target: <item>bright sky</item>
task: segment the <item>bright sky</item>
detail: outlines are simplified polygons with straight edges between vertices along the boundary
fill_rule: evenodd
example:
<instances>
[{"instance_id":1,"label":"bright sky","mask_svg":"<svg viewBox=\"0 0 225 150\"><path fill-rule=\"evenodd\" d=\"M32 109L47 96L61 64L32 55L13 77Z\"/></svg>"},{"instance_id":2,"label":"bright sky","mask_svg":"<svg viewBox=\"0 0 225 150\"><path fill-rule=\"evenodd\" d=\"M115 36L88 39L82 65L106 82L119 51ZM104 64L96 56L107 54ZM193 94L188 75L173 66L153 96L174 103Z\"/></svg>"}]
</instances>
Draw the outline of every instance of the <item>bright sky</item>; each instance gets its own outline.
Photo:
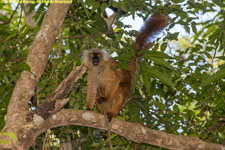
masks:
<instances>
[{"instance_id":1,"label":"bright sky","mask_svg":"<svg viewBox=\"0 0 225 150\"><path fill-rule=\"evenodd\" d=\"M140 17L136 16L134 21L132 17L133 16L128 16L130 17L126 17L121 21L126 25L130 25L133 27L128 30L135 30L139 31L141 27L142 26L144 21ZM202 14L200 13L196 16L193 17L198 17L199 19L198 18L197 22L201 22L209 20L212 20L215 16L218 13L216 12L209 12ZM172 33L179 32L179 37L186 36L188 36L188 34L181 25L176 25L169 31ZM114 12L109 9L107 9L107 13L110 15ZM197 30L199 31L201 27L199 26L197 26ZM191 29L191 31L190 35L193 35L194 34ZM174 15L169 15L171 19ZM221 8L218 8L218 12L219 10Z\"/></svg>"}]
</instances>

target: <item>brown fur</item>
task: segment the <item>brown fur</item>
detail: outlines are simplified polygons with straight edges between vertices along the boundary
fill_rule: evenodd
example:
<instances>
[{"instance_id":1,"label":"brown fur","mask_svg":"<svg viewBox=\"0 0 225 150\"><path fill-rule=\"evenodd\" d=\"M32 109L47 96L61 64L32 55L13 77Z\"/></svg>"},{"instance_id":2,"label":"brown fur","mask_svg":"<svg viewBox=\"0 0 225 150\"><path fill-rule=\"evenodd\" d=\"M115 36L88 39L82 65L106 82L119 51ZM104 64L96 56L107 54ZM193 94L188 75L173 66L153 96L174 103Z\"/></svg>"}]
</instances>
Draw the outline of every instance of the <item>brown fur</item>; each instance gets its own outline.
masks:
<instances>
[{"instance_id":1,"label":"brown fur","mask_svg":"<svg viewBox=\"0 0 225 150\"><path fill-rule=\"evenodd\" d=\"M104 51L96 49L86 51L86 55L89 55L90 53L97 52L102 54L103 56L98 66L93 66L92 62L86 58L88 57L83 58L83 64L88 68L88 72L87 83L88 81L87 92L86 105L87 109L92 109L94 105L95 101L98 108L102 113L103 111L101 105L97 102L100 97L102 97L106 100L103 103L106 113L112 117L115 117L118 113L119 112L121 107L125 102L130 94L132 85L133 77L132 72L130 71L123 70L119 68L114 68L117 64L117 62L112 58L107 56L107 55Z\"/></svg>"},{"instance_id":2,"label":"brown fur","mask_svg":"<svg viewBox=\"0 0 225 150\"><path fill-rule=\"evenodd\" d=\"M114 67L118 64L112 57L103 50L95 49L89 50L84 52L82 60L84 65L88 68L87 86L87 90L86 105L87 109L93 109L95 103L100 111L103 112L99 99L104 99L103 104L105 110L108 116L112 118L116 116L119 112L124 103L127 101L128 97L131 93L136 70L137 60L137 55L140 50L146 48L149 44L149 39L157 35L162 29L168 25L169 19L167 15L163 15L155 14L151 18L147 20L145 24L142 28L140 33L137 35L136 40L134 44L135 54L136 56L131 58L129 65L130 71L120 69ZM102 57L99 57L99 63L96 67L92 63L92 58L88 55L92 53L98 53L102 54Z\"/></svg>"},{"instance_id":3,"label":"brown fur","mask_svg":"<svg viewBox=\"0 0 225 150\"><path fill-rule=\"evenodd\" d=\"M140 51L142 49L146 49L149 43L149 39L150 40L155 37L169 24L169 20L170 20L168 16L167 15L159 14L154 14L148 19L142 27L138 35L136 36L136 40L134 45L136 57L139 50Z\"/></svg>"}]
</instances>

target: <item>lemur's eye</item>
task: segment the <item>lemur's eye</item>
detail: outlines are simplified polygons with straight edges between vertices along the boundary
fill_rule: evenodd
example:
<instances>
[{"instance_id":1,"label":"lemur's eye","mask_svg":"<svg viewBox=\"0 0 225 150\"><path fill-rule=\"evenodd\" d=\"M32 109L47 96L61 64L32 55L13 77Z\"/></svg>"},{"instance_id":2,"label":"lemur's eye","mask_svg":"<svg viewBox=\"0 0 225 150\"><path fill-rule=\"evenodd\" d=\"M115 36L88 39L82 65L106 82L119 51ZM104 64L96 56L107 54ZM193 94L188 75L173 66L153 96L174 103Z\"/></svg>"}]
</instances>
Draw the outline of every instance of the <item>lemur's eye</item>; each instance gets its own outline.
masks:
<instances>
[{"instance_id":1,"label":"lemur's eye","mask_svg":"<svg viewBox=\"0 0 225 150\"><path fill-rule=\"evenodd\" d=\"M102 57L102 54L100 53L99 52L98 57Z\"/></svg>"},{"instance_id":2,"label":"lemur's eye","mask_svg":"<svg viewBox=\"0 0 225 150\"><path fill-rule=\"evenodd\" d=\"M94 54L92 53L88 55L91 57L94 57Z\"/></svg>"}]
</instances>

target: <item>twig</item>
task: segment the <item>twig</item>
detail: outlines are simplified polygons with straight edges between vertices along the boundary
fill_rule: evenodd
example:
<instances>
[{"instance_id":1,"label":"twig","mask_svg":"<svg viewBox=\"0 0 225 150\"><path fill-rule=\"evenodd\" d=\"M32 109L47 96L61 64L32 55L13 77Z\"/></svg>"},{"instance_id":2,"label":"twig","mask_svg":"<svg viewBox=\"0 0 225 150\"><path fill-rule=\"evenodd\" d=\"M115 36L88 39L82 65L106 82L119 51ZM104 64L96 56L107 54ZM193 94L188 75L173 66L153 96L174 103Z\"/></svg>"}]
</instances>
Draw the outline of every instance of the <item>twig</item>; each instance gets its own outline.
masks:
<instances>
[{"instance_id":1,"label":"twig","mask_svg":"<svg viewBox=\"0 0 225 150\"><path fill-rule=\"evenodd\" d=\"M22 11L22 6L21 8L19 20L17 27L19 27L20 22L21 23Z\"/></svg>"},{"instance_id":2,"label":"twig","mask_svg":"<svg viewBox=\"0 0 225 150\"><path fill-rule=\"evenodd\" d=\"M59 42L59 46L57 46L56 51L56 55L59 60L61 56L62 47L63 39L64 25L65 24L62 24L61 31L60 39ZM59 82L58 78L59 74L58 76L59 72L57 71L56 73L56 77L57 85L58 87L58 80ZM56 69L59 70L59 64L60 66L59 62L56 67L58 68Z\"/></svg>"},{"instance_id":3,"label":"twig","mask_svg":"<svg viewBox=\"0 0 225 150\"><path fill-rule=\"evenodd\" d=\"M86 68L83 66L77 66L76 68L72 70L69 74L60 84L50 96L34 110L28 113L27 116L27 121L32 121L34 116L34 114L36 114L40 116L45 119L46 119L51 115L55 113L61 109L69 100L68 97L66 100L65 98L71 90L73 86L83 75L86 71Z\"/></svg>"},{"instance_id":4,"label":"twig","mask_svg":"<svg viewBox=\"0 0 225 150\"><path fill-rule=\"evenodd\" d=\"M75 16L75 18L77 22L82 36L84 37L82 27L81 29L81 24L80 23L77 15L75 11L73 11Z\"/></svg>"},{"instance_id":5,"label":"twig","mask_svg":"<svg viewBox=\"0 0 225 150\"><path fill-rule=\"evenodd\" d=\"M102 35L108 35L106 36L113 34L123 34L123 33L119 31L120 32L109 33L105 32L107 33L100 33L93 36L86 35L82 35L72 36L62 38L64 39L68 39L81 38L83 39L85 37L92 38L92 39L96 37L98 37ZM57 38L56 40L61 40Z\"/></svg>"},{"instance_id":6,"label":"twig","mask_svg":"<svg viewBox=\"0 0 225 150\"><path fill-rule=\"evenodd\" d=\"M89 36L87 35L88 36L77 35L75 36L64 37L63 39L69 39L80 38L84 39L82 38ZM56 38L56 40L60 40L60 38Z\"/></svg>"},{"instance_id":7,"label":"twig","mask_svg":"<svg viewBox=\"0 0 225 150\"><path fill-rule=\"evenodd\" d=\"M83 39L85 45L87 45L86 42L87 41L83 38L86 36L84 36L82 28L80 22L76 13L74 9L72 8L74 15L79 27L81 35L82 35L82 39Z\"/></svg>"},{"instance_id":8,"label":"twig","mask_svg":"<svg viewBox=\"0 0 225 150\"><path fill-rule=\"evenodd\" d=\"M17 5L15 10L14 10L12 15L10 17L8 21L1 24L0 25L9 24L10 24L11 19L12 19L16 12L20 3L20 0L19 0L18 5Z\"/></svg>"},{"instance_id":9,"label":"twig","mask_svg":"<svg viewBox=\"0 0 225 150\"><path fill-rule=\"evenodd\" d=\"M107 117L106 112L104 108L103 103L101 103L101 106L103 110L104 115L106 122L108 133L108 138L109 142L110 150L113 150L111 139L111 134L110 125Z\"/></svg>"},{"instance_id":10,"label":"twig","mask_svg":"<svg viewBox=\"0 0 225 150\"><path fill-rule=\"evenodd\" d=\"M112 20L110 27L111 25L111 28L114 23L117 16L119 12L120 11L117 11L113 19L113 22Z\"/></svg>"},{"instance_id":11,"label":"twig","mask_svg":"<svg viewBox=\"0 0 225 150\"><path fill-rule=\"evenodd\" d=\"M46 131L46 132L43 144L43 150L45 150L46 146L45 147L46 142L48 139L48 131Z\"/></svg>"},{"instance_id":12,"label":"twig","mask_svg":"<svg viewBox=\"0 0 225 150\"><path fill-rule=\"evenodd\" d=\"M136 143L134 143L133 146L133 150L136 150Z\"/></svg>"}]
</instances>

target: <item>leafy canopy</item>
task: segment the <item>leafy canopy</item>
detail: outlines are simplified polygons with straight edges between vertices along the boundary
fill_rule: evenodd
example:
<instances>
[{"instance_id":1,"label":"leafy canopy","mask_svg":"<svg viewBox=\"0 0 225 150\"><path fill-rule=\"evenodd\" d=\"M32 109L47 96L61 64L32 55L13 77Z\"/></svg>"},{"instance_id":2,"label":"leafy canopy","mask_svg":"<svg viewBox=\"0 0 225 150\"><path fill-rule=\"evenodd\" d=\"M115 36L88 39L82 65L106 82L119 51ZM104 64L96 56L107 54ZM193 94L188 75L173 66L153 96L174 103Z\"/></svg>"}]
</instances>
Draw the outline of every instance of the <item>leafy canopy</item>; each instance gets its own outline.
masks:
<instances>
[{"instance_id":1,"label":"leafy canopy","mask_svg":"<svg viewBox=\"0 0 225 150\"><path fill-rule=\"evenodd\" d=\"M150 128L172 133L198 137L206 141L222 144L225 137L224 130L224 125L219 126L219 124L224 117L225 111L224 107L225 105L225 79L224 55L225 43L225 6L222 0L203 1L185 0L160 1L134 0L115 1L111 0L108 3L105 1L85 0L87 1L78 0L73 2L56 40L55 44L49 57L49 61L45 71L40 80L36 94L30 103L30 107L34 108L48 96L71 70L75 66L81 65L81 57L83 49L88 49L96 47L108 49L109 53L113 53L117 55L116 59L120 62L119 67L126 69L128 60L133 54L133 44L137 30L130 30L130 25L123 21L124 18L130 16L134 18L140 17L144 20L154 13L167 13L171 18L171 22L166 30L154 43L149 52L144 50L144 56L139 60L140 64L140 73L137 77L134 90L130 102L122 109L118 118L128 121L137 122ZM22 5L12 4L0 3L0 88L0 128L3 128L8 104L15 84L22 70L29 70L29 66L25 63L29 48L39 29L43 18L50 4L32 4L30 10L36 12L34 18L37 23L36 27L32 28L26 24ZM75 126L77 127L62 127L51 130L58 138L71 136L72 140L83 137L87 139L79 146L83 149L97 149L109 146L104 139L106 132L98 132L94 129ZM85 110L86 81L85 76L74 88L69 95L70 101L66 108L80 109ZM127 13L117 15L118 21L113 25L114 33L110 32L103 17L104 10L111 5ZM133 143L113 133L112 138L113 145L119 148L130 149ZM138 143L137 147L148 149L152 149L153 146ZM44 138L43 134L40 138Z\"/></svg>"}]
</instances>

